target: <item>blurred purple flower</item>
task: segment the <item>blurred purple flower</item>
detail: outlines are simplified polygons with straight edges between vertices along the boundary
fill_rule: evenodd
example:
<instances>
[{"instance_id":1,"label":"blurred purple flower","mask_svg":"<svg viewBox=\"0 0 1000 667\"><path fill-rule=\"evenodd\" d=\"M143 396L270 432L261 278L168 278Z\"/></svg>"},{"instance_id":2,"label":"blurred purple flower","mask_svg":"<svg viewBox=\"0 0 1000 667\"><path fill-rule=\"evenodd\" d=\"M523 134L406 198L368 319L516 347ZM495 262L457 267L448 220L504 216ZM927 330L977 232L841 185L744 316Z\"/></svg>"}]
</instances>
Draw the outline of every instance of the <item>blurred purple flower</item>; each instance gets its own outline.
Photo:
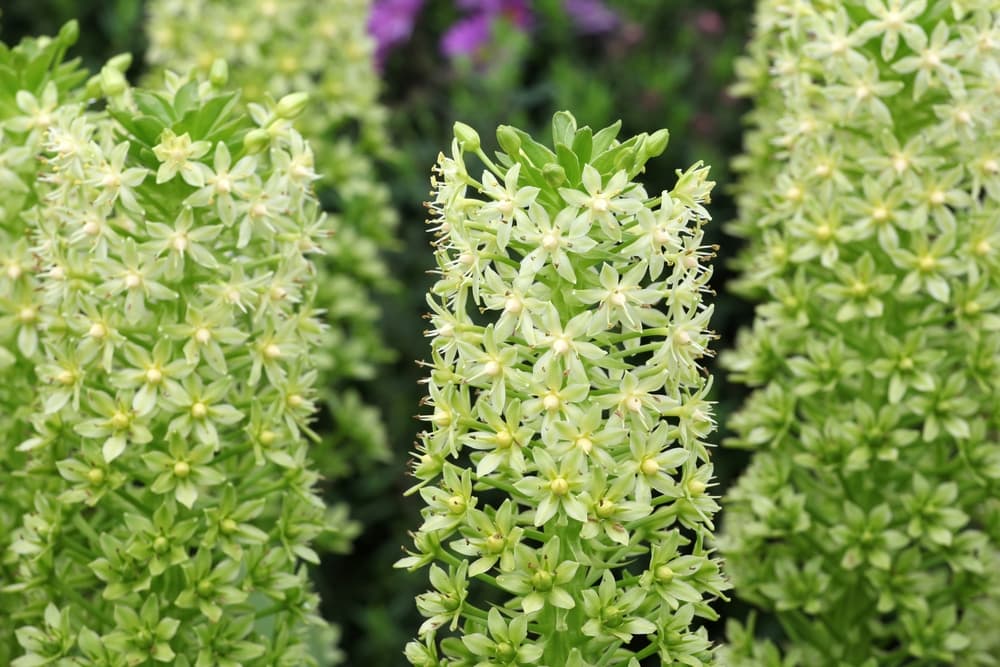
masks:
<instances>
[{"instance_id":1,"label":"blurred purple flower","mask_svg":"<svg viewBox=\"0 0 1000 667\"><path fill-rule=\"evenodd\" d=\"M442 52L449 57L473 54L491 40L493 23L499 17L504 17L520 30L527 30L531 28L533 18L529 6L530 0L457 0L457 5L461 8L471 11L472 14L458 21L446 32L441 41Z\"/></svg>"},{"instance_id":2,"label":"blurred purple flower","mask_svg":"<svg viewBox=\"0 0 1000 667\"><path fill-rule=\"evenodd\" d=\"M577 30L582 33L591 34L608 32L618 27L620 20L617 14L605 5L602 0L564 0L564 9L569 15Z\"/></svg>"},{"instance_id":3,"label":"blurred purple flower","mask_svg":"<svg viewBox=\"0 0 1000 667\"><path fill-rule=\"evenodd\" d=\"M412 33L417 18L424 4L424 0L376 0L373 4L369 18L368 29L376 44L375 54L376 66L381 69L389 53L395 46L408 40Z\"/></svg>"},{"instance_id":4,"label":"blurred purple flower","mask_svg":"<svg viewBox=\"0 0 1000 667\"><path fill-rule=\"evenodd\" d=\"M456 0L456 5L461 9L473 12L483 12L491 14L495 14L502 10L505 0Z\"/></svg>"},{"instance_id":5,"label":"blurred purple flower","mask_svg":"<svg viewBox=\"0 0 1000 667\"><path fill-rule=\"evenodd\" d=\"M442 38L441 43L442 52L449 57L453 57L461 55L467 55L475 52L490 39L493 16L485 13L478 13L460 20L451 26Z\"/></svg>"},{"instance_id":6,"label":"blurred purple flower","mask_svg":"<svg viewBox=\"0 0 1000 667\"><path fill-rule=\"evenodd\" d=\"M533 25L533 16L530 8L531 0L507 0L502 3L501 11L509 21L522 30L526 31L531 29Z\"/></svg>"},{"instance_id":7,"label":"blurred purple flower","mask_svg":"<svg viewBox=\"0 0 1000 667\"><path fill-rule=\"evenodd\" d=\"M725 28L724 22L722 17L717 11L711 10L703 10L698 13L695 19L696 27L702 32L709 35L717 35L722 34Z\"/></svg>"},{"instance_id":8,"label":"blurred purple flower","mask_svg":"<svg viewBox=\"0 0 1000 667\"><path fill-rule=\"evenodd\" d=\"M526 28L530 24L531 18L530 5L532 0L456 0L456 5L460 8L470 12L479 13L484 13L492 17L503 14L516 25L520 28Z\"/></svg>"},{"instance_id":9,"label":"blurred purple flower","mask_svg":"<svg viewBox=\"0 0 1000 667\"><path fill-rule=\"evenodd\" d=\"M450 26L441 41L441 50L448 57L474 54L491 40L493 25L498 18L503 18L520 30L527 31L533 27L534 17L531 10L531 0L454 0L456 6L469 14ZM426 0L374 0L367 29L376 42L375 60L381 70L390 51L410 38ZM587 34L610 32L621 25L620 17L601 0L563 0L565 10L578 31Z\"/></svg>"}]
</instances>

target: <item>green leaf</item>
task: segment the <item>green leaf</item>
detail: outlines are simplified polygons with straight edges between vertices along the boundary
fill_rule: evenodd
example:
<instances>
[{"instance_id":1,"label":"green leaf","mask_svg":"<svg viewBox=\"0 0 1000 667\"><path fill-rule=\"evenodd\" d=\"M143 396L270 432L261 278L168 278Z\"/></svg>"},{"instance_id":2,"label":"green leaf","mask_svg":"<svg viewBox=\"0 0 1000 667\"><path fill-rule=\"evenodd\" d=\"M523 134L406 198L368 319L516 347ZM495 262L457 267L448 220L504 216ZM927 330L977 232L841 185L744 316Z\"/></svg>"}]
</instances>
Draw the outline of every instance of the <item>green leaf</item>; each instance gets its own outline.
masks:
<instances>
[{"instance_id":1,"label":"green leaf","mask_svg":"<svg viewBox=\"0 0 1000 667\"><path fill-rule=\"evenodd\" d=\"M590 126L585 126L577 130L576 134L573 140L572 150L581 163L587 163L591 157L593 149L593 134Z\"/></svg>"},{"instance_id":2,"label":"green leaf","mask_svg":"<svg viewBox=\"0 0 1000 667\"><path fill-rule=\"evenodd\" d=\"M219 141L218 137L212 136L218 129L230 122L232 113L238 103L240 98L237 93L230 93L214 97L197 109L191 119L185 121L190 129L191 135L195 140L204 139L212 141Z\"/></svg>"},{"instance_id":3,"label":"green leaf","mask_svg":"<svg viewBox=\"0 0 1000 667\"><path fill-rule=\"evenodd\" d=\"M166 96L158 92L145 90L138 90L133 93L133 97L139 110L143 115L151 117L159 121L165 126L172 125L177 119L173 108Z\"/></svg>"},{"instance_id":4,"label":"green leaf","mask_svg":"<svg viewBox=\"0 0 1000 667\"><path fill-rule=\"evenodd\" d=\"M198 82L193 80L184 84L181 88L176 91L173 101L173 108L175 112L174 118L182 117L199 104L198 93ZM177 134L182 134L182 132L177 132Z\"/></svg>"},{"instance_id":5,"label":"green leaf","mask_svg":"<svg viewBox=\"0 0 1000 667\"><path fill-rule=\"evenodd\" d=\"M622 121L619 120L611 125L599 131L593 136L592 145L592 155L601 155L611 147L620 131L622 126Z\"/></svg>"},{"instance_id":6,"label":"green leaf","mask_svg":"<svg viewBox=\"0 0 1000 667\"><path fill-rule=\"evenodd\" d=\"M556 149L559 164L565 172L566 177L570 186L578 186L581 182L582 169L580 161L574 152L566 146L559 144Z\"/></svg>"}]
</instances>

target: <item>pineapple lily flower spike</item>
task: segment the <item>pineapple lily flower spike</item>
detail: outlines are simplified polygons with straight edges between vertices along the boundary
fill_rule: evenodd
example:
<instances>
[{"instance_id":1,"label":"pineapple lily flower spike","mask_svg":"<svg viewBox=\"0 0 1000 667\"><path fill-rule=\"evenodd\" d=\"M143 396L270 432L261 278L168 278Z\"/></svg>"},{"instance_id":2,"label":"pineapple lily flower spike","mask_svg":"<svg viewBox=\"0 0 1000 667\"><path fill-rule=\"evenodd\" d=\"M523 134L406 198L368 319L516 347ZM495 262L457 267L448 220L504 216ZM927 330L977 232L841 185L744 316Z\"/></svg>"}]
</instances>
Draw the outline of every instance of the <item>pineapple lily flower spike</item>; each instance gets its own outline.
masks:
<instances>
[{"instance_id":1,"label":"pineapple lily flower spike","mask_svg":"<svg viewBox=\"0 0 1000 667\"><path fill-rule=\"evenodd\" d=\"M89 111L81 103L54 109L44 139L46 196L27 215L32 251L39 266L39 387L31 422L33 434L17 446L28 479L37 484L33 505L15 530L3 564L14 561L14 577L0 592L16 601L14 667L48 664L117 667L138 664L280 666L316 665L309 646L311 628L323 625L305 565L320 560L310 544L327 526L327 512L314 487L319 479L307 454L314 405L316 369L309 364L323 327L315 307L316 271L311 259L329 229L312 191L310 175L294 167L312 162L309 146L289 124L307 100L294 94L274 104L241 106L237 95L220 89L224 81L200 82L169 74L162 89L130 89L118 59L92 80L92 88L108 97L104 111Z\"/></svg>"},{"instance_id":2,"label":"pineapple lily flower spike","mask_svg":"<svg viewBox=\"0 0 1000 667\"><path fill-rule=\"evenodd\" d=\"M727 665L893 667L919 664L994 665L1000 650L1000 447L997 435L1000 424L1000 116L1000 2L919 0L813 1L762 0L757 9L757 31L741 69L740 92L755 98L739 190L740 218L732 230L748 240L736 289L759 302L753 327L721 361L754 392L731 420L732 445L754 450L752 463L728 496L720 546L738 596L777 617L787 636L779 644L754 642L753 633L734 624Z\"/></svg>"},{"instance_id":3,"label":"pineapple lily flower spike","mask_svg":"<svg viewBox=\"0 0 1000 667\"><path fill-rule=\"evenodd\" d=\"M397 287L383 255L398 245L397 216L391 205L389 190L378 174L380 165L396 152L386 130L387 110L378 102L380 83L374 60L375 41L367 34L371 0L148 0L146 28L150 46L146 56L152 81L161 81L165 67L211 77L225 61L231 87L240 90L244 101L263 104L270 98L307 93L310 101L295 118L294 127L309 143L314 160L289 166L315 180L316 192L337 232L322 239L323 254L313 259L318 270L316 305L325 311L324 339L313 354L319 373L317 402L328 415L323 444L314 451L319 469L332 478L389 459L387 438L379 411L363 402L358 386L378 376L378 366L394 356L384 336L377 296Z\"/></svg>"},{"instance_id":4,"label":"pineapple lily flower spike","mask_svg":"<svg viewBox=\"0 0 1000 667\"><path fill-rule=\"evenodd\" d=\"M30 247L28 212L44 198L48 186L39 180L46 133L63 107L80 104L87 94L84 85L88 75L76 61L63 62L64 55L78 38L79 26L71 21L54 37L27 38L13 48L0 47L0 68L6 74L0 87L0 181L3 185L3 200L0 209L0 665L10 665L19 650L15 635L19 613L25 611L18 597L4 590L14 585L18 567L9 550L24 515L31 510L36 492L45 486L37 475L28 474L28 455L16 449L31 434L31 416L39 394L36 366L43 357L40 344L40 313L43 306L39 289L40 269Z\"/></svg>"},{"instance_id":5,"label":"pineapple lily flower spike","mask_svg":"<svg viewBox=\"0 0 1000 667\"><path fill-rule=\"evenodd\" d=\"M710 604L727 586L710 546L716 503L710 492L712 473L706 439L714 429L708 381L699 364L709 354L711 306L703 302L713 251L701 242L712 183L701 164L679 173L675 188L652 198L634 178L667 144L666 130L618 142L619 123L595 133L563 111L553 117L554 150L512 127L499 127L496 162L486 155L473 128L457 123L450 157L440 155L435 171L431 208L438 279L428 296L432 337L425 430L416 451L413 472L425 506L412 551L396 565L412 569L428 566L432 590L418 597L417 607L426 619L405 654L413 665L636 665L646 656L695 666L712 664L713 648L695 618L716 619ZM468 170L466 157L473 154L487 167L478 181Z\"/></svg>"}]
</instances>

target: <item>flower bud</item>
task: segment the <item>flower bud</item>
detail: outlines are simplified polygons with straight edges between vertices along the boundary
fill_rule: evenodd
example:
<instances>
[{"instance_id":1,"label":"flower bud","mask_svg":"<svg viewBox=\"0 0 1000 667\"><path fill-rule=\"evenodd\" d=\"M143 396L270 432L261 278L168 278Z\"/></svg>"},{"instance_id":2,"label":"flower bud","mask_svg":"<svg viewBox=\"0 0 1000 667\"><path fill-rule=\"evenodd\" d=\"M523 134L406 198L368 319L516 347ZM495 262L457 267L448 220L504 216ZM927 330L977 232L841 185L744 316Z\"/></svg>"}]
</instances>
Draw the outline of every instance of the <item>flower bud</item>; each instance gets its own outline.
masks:
<instances>
[{"instance_id":1,"label":"flower bud","mask_svg":"<svg viewBox=\"0 0 1000 667\"><path fill-rule=\"evenodd\" d=\"M223 88L227 84L229 77L229 71L227 62L223 59L219 58L213 62L209 72L209 79L213 86L219 88Z\"/></svg>"},{"instance_id":2,"label":"flower bud","mask_svg":"<svg viewBox=\"0 0 1000 667\"><path fill-rule=\"evenodd\" d=\"M643 161L660 156L665 150L669 141L669 131L664 128L657 131L645 138L640 145L640 152Z\"/></svg>"},{"instance_id":3,"label":"flower bud","mask_svg":"<svg viewBox=\"0 0 1000 667\"><path fill-rule=\"evenodd\" d=\"M250 131L245 135L243 145L247 153L251 155L259 153L265 150L271 144L271 134L266 130L261 128L257 128Z\"/></svg>"},{"instance_id":4,"label":"flower bud","mask_svg":"<svg viewBox=\"0 0 1000 667\"><path fill-rule=\"evenodd\" d=\"M565 170L561 165L554 163L548 163L543 168L542 173L547 183L553 187L558 187L562 185L566 182L566 174Z\"/></svg>"},{"instance_id":5,"label":"flower bud","mask_svg":"<svg viewBox=\"0 0 1000 667\"><path fill-rule=\"evenodd\" d=\"M123 74L120 70L106 66L101 70L100 77L100 83L103 94L108 97L115 97L122 94L128 88L128 84Z\"/></svg>"},{"instance_id":6,"label":"flower bud","mask_svg":"<svg viewBox=\"0 0 1000 667\"><path fill-rule=\"evenodd\" d=\"M304 92L295 92L284 96L278 103L275 112L278 117L287 120L292 120L300 116L308 104L309 100L309 94Z\"/></svg>"},{"instance_id":7,"label":"flower bud","mask_svg":"<svg viewBox=\"0 0 1000 667\"><path fill-rule=\"evenodd\" d=\"M79 37L80 31L79 23L77 20L73 19L64 24L60 29L58 36L63 45L70 46L76 43Z\"/></svg>"},{"instance_id":8,"label":"flower bud","mask_svg":"<svg viewBox=\"0 0 1000 667\"><path fill-rule=\"evenodd\" d=\"M511 156L518 156L521 146L521 139L517 132L513 127L506 125L502 125L498 127L496 134L501 149Z\"/></svg>"},{"instance_id":9,"label":"flower bud","mask_svg":"<svg viewBox=\"0 0 1000 667\"><path fill-rule=\"evenodd\" d=\"M125 53L116 55L107 61L106 67L116 70L119 72L124 74L129 68L131 66L133 57L131 53Z\"/></svg>"},{"instance_id":10,"label":"flower bud","mask_svg":"<svg viewBox=\"0 0 1000 667\"><path fill-rule=\"evenodd\" d=\"M481 144L479 134L470 126L461 122L455 122L454 127L454 135L458 140L460 148L465 151L474 152L479 151Z\"/></svg>"}]
</instances>

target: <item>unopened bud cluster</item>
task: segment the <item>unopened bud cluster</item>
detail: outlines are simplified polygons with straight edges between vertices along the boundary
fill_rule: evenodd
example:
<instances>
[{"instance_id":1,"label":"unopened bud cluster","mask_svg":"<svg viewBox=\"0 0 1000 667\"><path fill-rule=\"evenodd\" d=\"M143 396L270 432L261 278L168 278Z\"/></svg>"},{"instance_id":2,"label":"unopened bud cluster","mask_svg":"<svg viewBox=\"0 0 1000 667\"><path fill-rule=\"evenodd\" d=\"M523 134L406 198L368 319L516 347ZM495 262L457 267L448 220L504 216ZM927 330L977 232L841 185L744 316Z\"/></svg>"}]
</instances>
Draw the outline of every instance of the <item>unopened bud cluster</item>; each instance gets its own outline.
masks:
<instances>
[{"instance_id":1,"label":"unopened bud cluster","mask_svg":"<svg viewBox=\"0 0 1000 667\"><path fill-rule=\"evenodd\" d=\"M309 543L325 529L326 509L313 489L318 477L306 456L317 374L310 361L323 329L314 309L316 271L310 258L328 229L311 189L312 152L278 107L240 107L236 94L170 74L160 90L122 88L100 74L95 84L108 96L106 112L88 112L79 105L54 108L42 139L46 163L39 180L48 193L26 217L38 274L40 327L39 394L32 419L34 435L18 445L40 487L9 548L17 567L1 593L16 600L17 639L22 653L13 665L226 664L287 667L314 664L305 640L311 624L322 625L304 563L319 562ZM247 139L260 127L269 129L266 145L252 147Z\"/></svg>"},{"instance_id":2,"label":"unopened bud cluster","mask_svg":"<svg viewBox=\"0 0 1000 667\"><path fill-rule=\"evenodd\" d=\"M934 664L992 664L1000 653L997 632L981 630L995 622L1000 596L998 511L1000 396L1000 133L997 95L1000 70L1000 3L890 0L797 2L766 0L758 8L756 35L741 69L740 91L755 98L739 196L740 220L732 229L749 240L738 288L759 301L755 323L724 362L736 378L756 389L732 421L733 445L755 449L754 462L728 498L722 550L739 595L777 615L787 632L787 664L808 666ZM776 648L753 644L751 634L735 628L732 665L779 665Z\"/></svg>"},{"instance_id":3,"label":"unopened bud cluster","mask_svg":"<svg viewBox=\"0 0 1000 667\"><path fill-rule=\"evenodd\" d=\"M438 279L428 297L432 339L426 421L413 469L425 507L412 552L397 565L414 569L427 565L433 589L416 600L426 620L405 653L413 665L624 665L654 655L666 664L708 665L714 651L694 617L716 618L710 604L727 587L708 543L717 505L710 492L712 473L706 439L714 428L706 378L700 366L713 336L707 329L712 308L703 302L712 251L701 242L712 183L701 165L679 173L675 188L652 198L634 178L666 146L666 131L617 141L618 124L595 133L564 111L554 117L555 150L508 126L496 133L502 150L492 162L473 128L458 123L450 156L438 157L431 208ZM487 168L479 181L470 173L465 159L474 153Z\"/></svg>"}]
</instances>

